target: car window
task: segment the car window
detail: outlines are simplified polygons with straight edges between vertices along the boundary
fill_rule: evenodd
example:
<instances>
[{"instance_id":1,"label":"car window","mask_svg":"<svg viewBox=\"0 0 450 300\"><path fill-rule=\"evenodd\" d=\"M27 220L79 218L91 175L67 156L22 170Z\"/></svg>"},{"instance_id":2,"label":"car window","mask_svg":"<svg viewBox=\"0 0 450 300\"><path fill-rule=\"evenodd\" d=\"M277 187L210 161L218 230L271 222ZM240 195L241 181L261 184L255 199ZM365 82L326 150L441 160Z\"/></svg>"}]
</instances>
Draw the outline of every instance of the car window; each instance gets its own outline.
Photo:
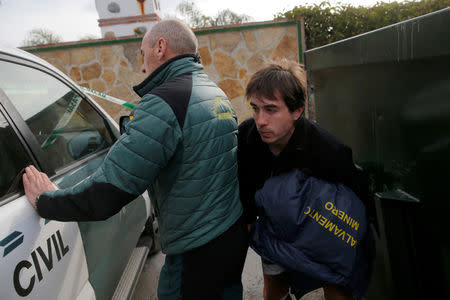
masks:
<instances>
[{"instance_id":1,"label":"car window","mask_svg":"<svg viewBox=\"0 0 450 300\"><path fill-rule=\"evenodd\" d=\"M6 196L19 191L22 187L21 179L22 171L26 166L31 164L31 160L22 145L19 139L10 125L0 112L0 188L0 199L6 197Z\"/></svg>"},{"instance_id":2,"label":"car window","mask_svg":"<svg viewBox=\"0 0 450 300\"><path fill-rule=\"evenodd\" d=\"M36 69L0 60L0 86L32 131L43 151L45 162L52 168L57 170L83 158L88 155L106 148L112 144L112 139L109 131L105 125L106 123L100 114L86 101L65 84L48 74Z\"/></svg>"}]
</instances>

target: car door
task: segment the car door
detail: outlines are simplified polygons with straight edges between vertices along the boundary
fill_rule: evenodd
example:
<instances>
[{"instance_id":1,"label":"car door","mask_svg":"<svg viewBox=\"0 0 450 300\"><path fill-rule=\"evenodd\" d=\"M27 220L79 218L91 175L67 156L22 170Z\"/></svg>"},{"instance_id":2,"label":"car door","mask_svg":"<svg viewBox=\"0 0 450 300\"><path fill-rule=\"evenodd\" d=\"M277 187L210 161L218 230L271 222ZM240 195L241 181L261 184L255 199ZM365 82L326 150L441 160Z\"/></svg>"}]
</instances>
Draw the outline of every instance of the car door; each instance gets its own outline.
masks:
<instances>
[{"instance_id":1,"label":"car door","mask_svg":"<svg viewBox=\"0 0 450 300\"><path fill-rule=\"evenodd\" d=\"M41 65L14 57L0 56L0 94L4 108L5 119L9 119L9 126L16 129L16 133L29 158L21 167L31 162L48 174L51 180L60 188L73 186L94 172L102 162L109 148L117 137L117 129L95 104L91 102L63 76ZM20 224L27 223L26 227L5 232L5 243L17 243L24 231L31 232L35 243L16 252L23 262L16 276L19 283L24 285L29 297L35 299L72 299L76 296L92 294L92 288L97 299L110 299L116 285L143 228L148 214L147 204L142 197L132 202L116 215L103 222L61 222L41 220L26 201L25 197L20 195L21 180L19 180L17 197L0 208L6 213L17 203L16 219L9 222ZM55 271L56 262L63 261L63 252L65 256L70 254L76 257L68 259L76 270L72 270L70 265L61 264L61 274ZM36 277L32 275L30 263L36 268ZM53 288L44 284L45 276ZM17 295L22 296L20 291L14 290ZM41 297L53 291L48 297Z\"/></svg>"},{"instance_id":2,"label":"car door","mask_svg":"<svg viewBox=\"0 0 450 300\"><path fill-rule=\"evenodd\" d=\"M45 220L38 216L24 195L21 183L21 175L24 167L30 164L38 164L24 145L24 141L17 129L13 125L12 121L5 109L4 94L0 92L0 208L0 299L76 299L78 295L83 294L88 299L95 299L94 293L88 279L88 271L80 233L76 223L67 223Z\"/></svg>"}]
</instances>

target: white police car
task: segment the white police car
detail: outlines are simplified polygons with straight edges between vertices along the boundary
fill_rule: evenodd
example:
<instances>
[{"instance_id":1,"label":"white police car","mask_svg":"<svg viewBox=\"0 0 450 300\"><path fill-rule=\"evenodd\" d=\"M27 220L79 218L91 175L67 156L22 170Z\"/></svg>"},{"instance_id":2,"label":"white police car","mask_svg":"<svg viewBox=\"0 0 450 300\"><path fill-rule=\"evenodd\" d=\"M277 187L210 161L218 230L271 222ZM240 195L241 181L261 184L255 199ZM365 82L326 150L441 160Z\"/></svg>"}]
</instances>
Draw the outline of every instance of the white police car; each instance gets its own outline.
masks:
<instances>
[{"instance_id":1,"label":"white police car","mask_svg":"<svg viewBox=\"0 0 450 300\"><path fill-rule=\"evenodd\" d=\"M130 298L148 252L148 247L135 247L146 225L152 225L150 201L146 193L125 207L116 215L103 222L59 222L41 219L24 196L21 177L24 167L31 164L48 174L53 183L62 188L73 186L95 171L102 161L109 148L120 135L117 125L98 105L81 91L73 81L48 63L22 50L0 47L0 286L0 299L125 299ZM144 230L152 237L151 227Z\"/></svg>"}]
</instances>

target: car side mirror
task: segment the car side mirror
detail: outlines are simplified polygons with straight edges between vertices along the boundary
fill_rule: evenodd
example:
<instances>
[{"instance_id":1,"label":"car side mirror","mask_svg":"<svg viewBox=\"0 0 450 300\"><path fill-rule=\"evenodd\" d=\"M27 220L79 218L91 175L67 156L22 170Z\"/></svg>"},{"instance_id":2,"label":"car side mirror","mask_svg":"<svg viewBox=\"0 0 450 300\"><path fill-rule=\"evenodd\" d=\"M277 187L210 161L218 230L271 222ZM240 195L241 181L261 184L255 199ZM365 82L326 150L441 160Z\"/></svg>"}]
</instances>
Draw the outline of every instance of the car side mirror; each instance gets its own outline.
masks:
<instances>
[{"instance_id":1,"label":"car side mirror","mask_svg":"<svg viewBox=\"0 0 450 300\"><path fill-rule=\"evenodd\" d=\"M126 126L130 120L130 117L128 116L121 116L119 120L120 135L121 134L123 134L125 132L126 128Z\"/></svg>"},{"instance_id":2,"label":"car side mirror","mask_svg":"<svg viewBox=\"0 0 450 300\"><path fill-rule=\"evenodd\" d=\"M81 158L90 153L95 152L105 147L103 138L98 131L90 130L85 130L72 137L67 144L68 151L70 155L73 159L77 160Z\"/></svg>"}]
</instances>

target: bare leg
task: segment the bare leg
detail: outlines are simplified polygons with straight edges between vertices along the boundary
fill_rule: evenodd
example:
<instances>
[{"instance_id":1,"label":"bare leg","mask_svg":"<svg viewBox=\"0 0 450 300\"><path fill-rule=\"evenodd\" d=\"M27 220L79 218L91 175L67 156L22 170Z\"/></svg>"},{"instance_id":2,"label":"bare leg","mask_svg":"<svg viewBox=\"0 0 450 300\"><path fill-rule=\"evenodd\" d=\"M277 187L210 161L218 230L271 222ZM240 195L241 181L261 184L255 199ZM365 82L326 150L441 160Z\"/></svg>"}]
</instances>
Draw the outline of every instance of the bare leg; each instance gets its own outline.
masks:
<instances>
[{"instance_id":1,"label":"bare leg","mask_svg":"<svg viewBox=\"0 0 450 300\"><path fill-rule=\"evenodd\" d=\"M287 294L289 290L289 286L286 274L283 273L278 275L271 275L263 274L264 282L264 290L263 294L265 300L279 300Z\"/></svg>"},{"instance_id":2,"label":"bare leg","mask_svg":"<svg viewBox=\"0 0 450 300\"><path fill-rule=\"evenodd\" d=\"M331 285L328 285L323 287L324 293L324 298L327 300L354 300L356 299L350 295L352 294L350 294L340 287Z\"/></svg>"}]
</instances>

